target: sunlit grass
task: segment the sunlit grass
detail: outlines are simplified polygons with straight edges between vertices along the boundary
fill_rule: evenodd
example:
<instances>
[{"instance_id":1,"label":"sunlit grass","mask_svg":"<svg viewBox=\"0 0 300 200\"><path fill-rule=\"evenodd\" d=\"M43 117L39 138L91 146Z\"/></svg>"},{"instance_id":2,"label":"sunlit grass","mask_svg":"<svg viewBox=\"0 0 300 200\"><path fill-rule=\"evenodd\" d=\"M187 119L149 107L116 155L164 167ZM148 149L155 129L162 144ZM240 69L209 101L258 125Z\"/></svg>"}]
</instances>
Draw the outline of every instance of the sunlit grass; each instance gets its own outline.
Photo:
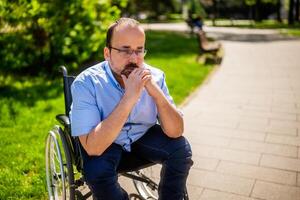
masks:
<instances>
[{"instance_id":1,"label":"sunlit grass","mask_svg":"<svg viewBox=\"0 0 300 200\"><path fill-rule=\"evenodd\" d=\"M45 139L48 132L56 122L55 115L64 112L64 105L62 89L62 82L60 78L51 79L46 77L23 77L7 76L5 77L0 75L0 153L1 157L0 162L0 199L47 199L45 174L44 147ZM148 38L147 47L149 51L146 61L150 64L160 68L166 73L167 81L171 94L174 98L176 103L180 104L203 80L212 68L195 62L198 49L195 38L191 38L187 35L168 32L147 32Z\"/></svg>"},{"instance_id":2,"label":"sunlit grass","mask_svg":"<svg viewBox=\"0 0 300 200\"><path fill-rule=\"evenodd\" d=\"M0 104L0 155L2 155L0 161L0 199L45 199L44 150L44 141L47 132L55 122L55 114L63 112L63 100L60 85L58 80L51 81L51 80L46 81L42 78L11 78L5 83L1 82L0 89L1 93Z\"/></svg>"}]
</instances>

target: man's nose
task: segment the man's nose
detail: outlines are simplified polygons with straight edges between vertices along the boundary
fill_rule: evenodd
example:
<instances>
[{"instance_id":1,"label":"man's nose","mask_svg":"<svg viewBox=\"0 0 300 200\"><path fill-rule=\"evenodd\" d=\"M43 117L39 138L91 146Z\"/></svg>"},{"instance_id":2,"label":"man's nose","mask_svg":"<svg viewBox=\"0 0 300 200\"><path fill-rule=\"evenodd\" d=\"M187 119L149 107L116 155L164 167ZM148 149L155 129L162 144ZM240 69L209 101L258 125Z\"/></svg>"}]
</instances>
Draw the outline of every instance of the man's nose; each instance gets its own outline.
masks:
<instances>
[{"instance_id":1,"label":"man's nose","mask_svg":"<svg viewBox=\"0 0 300 200\"><path fill-rule=\"evenodd\" d=\"M136 62L138 58L137 54L133 51L129 58L131 62L136 63Z\"/></svg>"}]
</instances>

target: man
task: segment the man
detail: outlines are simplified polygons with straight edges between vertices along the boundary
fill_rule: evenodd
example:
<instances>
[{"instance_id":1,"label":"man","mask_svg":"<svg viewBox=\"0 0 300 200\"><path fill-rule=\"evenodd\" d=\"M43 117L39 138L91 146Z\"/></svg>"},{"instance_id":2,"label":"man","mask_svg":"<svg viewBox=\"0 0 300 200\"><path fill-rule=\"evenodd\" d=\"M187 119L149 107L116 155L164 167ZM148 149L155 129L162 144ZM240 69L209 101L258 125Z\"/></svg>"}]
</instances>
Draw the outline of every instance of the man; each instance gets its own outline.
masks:
<instances>
[{"instance_id":1,"label":"man","mask_svg":"<svg viewBox=\"0 0 300 200\"><path fill-rule=\"evenodd\" d=\"M73 100L71 111L72 136L78 136L84 150L83 157L83 164L84 176L96 199L113 200L129 199L127 193L122 189L117 181L117 168L123 155L128 153L155 163L162 163L162 169L159 187L159 199L164 200L168 199L176 200L183 199L184 190L189 170L192 164L190 144L182 135L183 131L183 118L176 108L167 88L163 72L144 63L145 48L145 33L136 20L128 18L121 18L109 27L104 52L105 61L89 68L81 73L75 80L71 88Z\"/></svg>"}]
</instances>

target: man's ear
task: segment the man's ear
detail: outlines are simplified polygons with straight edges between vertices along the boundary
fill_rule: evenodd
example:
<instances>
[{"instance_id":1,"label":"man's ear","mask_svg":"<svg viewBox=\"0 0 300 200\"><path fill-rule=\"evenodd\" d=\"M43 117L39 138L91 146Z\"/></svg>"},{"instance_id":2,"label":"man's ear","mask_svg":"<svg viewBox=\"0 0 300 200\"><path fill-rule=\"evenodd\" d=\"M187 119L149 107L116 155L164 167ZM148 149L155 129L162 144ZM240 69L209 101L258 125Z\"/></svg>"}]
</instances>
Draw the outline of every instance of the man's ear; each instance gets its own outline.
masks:
<instances>
[{"instance_id":1,"label":"man's ear","mask_svg":"<svg viewBox=\"0 0 300 200\"><path fill-rule=\"evenodd\" d=\"M106 61L110 61L110 49L108 47L104 47L103 51L104 57Z\"/></svg>"}]
</instances>

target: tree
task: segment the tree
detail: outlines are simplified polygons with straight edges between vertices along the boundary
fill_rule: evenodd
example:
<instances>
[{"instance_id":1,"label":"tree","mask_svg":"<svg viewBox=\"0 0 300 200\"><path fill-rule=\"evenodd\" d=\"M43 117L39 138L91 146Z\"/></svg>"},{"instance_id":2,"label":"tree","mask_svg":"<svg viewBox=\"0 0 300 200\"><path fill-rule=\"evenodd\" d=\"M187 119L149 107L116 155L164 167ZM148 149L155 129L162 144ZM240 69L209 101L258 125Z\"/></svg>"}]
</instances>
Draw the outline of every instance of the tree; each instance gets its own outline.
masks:
<instances>
[{"instance_id":1,"label":"tree","mask_svg":"<svg viewBox=\"0 0 300 200\"><path fill-rule=\"evenodd\" d=\"M281 0L277 0L276 5L276 10L277 20L278 22L282 22L281 11L282 5Z\"/></svg>"},{"instance_id":2,"label":"tree","mask_svg":"<svg viewBox=\"0 0 300 200\"><path fill-rule=\"evenodd\" d=\"M295 13L295 20L299 22L300 22L299 10L300 8L300 0L296 0Z\"/></svg>"},{"instance_id":3,"label":"tree","mask_svg":"<svg viewBox=\"0 0 300 200\"><path fill-rule=\"evenodd\" d=\"M17 1L2 0L0 4L0 21L2 34L0 36L0 60L1 66L0 70L3 72L12 72L25 71L31 74L36 74L42 71L51 73L58 65L65 64L73 68L76 68L83 63L99 55L99 49L104 42L105 34L105 30L110 22L118 17L120 12L116 4L126 7L126 0L111 1L107 0L100 1L96 0L70 0L66 1L56 0L49 1L39 0L15 0Z\"/></svg>"},{"instance_id":4,"label":"tree","mask_svg":"<svg viewBox=\"0 0 300 200\"><path fill-rule=\"evenodd\" d=\"M271 12L272 14L272 9L271 10L268 8L273 8L273 13L276 8L277 18L277 20L281 22L281 6L282 8L281 0L244 0L245 4L249 6L250 7L251 17L253 20L257 21L261 21L261 20L266 18L270 13L270 10ZM269 12L267 11L268 9L269 11Z\"/></svg>"},{"instance_id":5,"label":"tree","mask_svg":"<svg viewBox=\"0 0 300 200\"><path fill-rule=\"evenodd\" d=\"M148 18L152 18L157 20L161 15L165 15L171 13L177 12L179 13L181 12L180 8L181 10L180 2L176 0L166 0L162 1L158 0L146 0L142 1L138 0L132 0L130 1L129 1L127 6L126 8L122 10L122 13L129 16L136 15L138 16L140 13L144 13L148 15Z\"/></svg>"},{"instance_id":6,"label":"tree","mask_svg":"<svg viewBox=\"0 0 300 200\"><path fill-rule=\"evenodd\" d=\"M289 7L288 20L288 24L292 25L293 23L294 25L294 8L295 8L294 4L294 0L290 0L289 3Z\"/></svg>"}]
</instances>

